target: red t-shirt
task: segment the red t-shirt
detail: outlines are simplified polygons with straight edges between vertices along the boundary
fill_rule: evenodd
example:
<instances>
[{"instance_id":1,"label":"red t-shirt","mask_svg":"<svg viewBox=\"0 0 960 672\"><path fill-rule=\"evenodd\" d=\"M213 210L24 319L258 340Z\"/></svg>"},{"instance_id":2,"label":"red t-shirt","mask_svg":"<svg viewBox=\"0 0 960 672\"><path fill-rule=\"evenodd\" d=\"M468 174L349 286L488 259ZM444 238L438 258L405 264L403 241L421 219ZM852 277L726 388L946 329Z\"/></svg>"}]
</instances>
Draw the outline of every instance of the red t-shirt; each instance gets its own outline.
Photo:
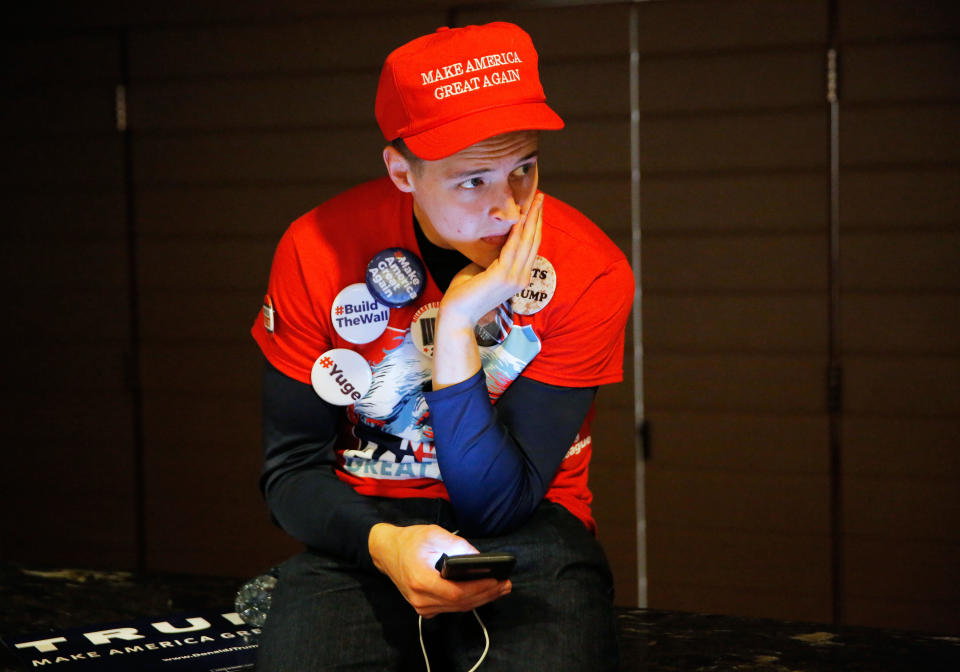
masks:
<instances>
[{"instance_id":1,"label":"red t-shirt","mask_svg":"<svg viewBox=\"0 0 960 672\"><path fill-rule=\"evenodd\" d=\"M340 467L336 474L362 494L391 497L447 497L434 453L428 408L422 394L431 377L432 360L422 353L411 329L413 317L443 297L428 271L424 293L411 305L391 309L384 334L369 343L354 344L339 334L330 308L343 288L365 281L367 263L383 249L399 247L421 256L414 229L412 195L400 192L387 177L352 188L295 220L277 245L265 303L272 306L271 332L265 325L263 310L251 331L269 362L288 376L310 385L312 364L329 349L344 348L360 353L372 368L373 383L369 391L347 410L337 445ZM508 337L497 347L480 349L490 397L494 400L520 374L549 385L586 387L621 381L625 324L631 307L634 287L633 275L623 253L587 217L560 201L547 196L543 206L543 235L531 286L516 300ZM546 494L547 499L560 503L593 530L587 479L592 445L588 417Z\"/></svg>"}]
</instances>

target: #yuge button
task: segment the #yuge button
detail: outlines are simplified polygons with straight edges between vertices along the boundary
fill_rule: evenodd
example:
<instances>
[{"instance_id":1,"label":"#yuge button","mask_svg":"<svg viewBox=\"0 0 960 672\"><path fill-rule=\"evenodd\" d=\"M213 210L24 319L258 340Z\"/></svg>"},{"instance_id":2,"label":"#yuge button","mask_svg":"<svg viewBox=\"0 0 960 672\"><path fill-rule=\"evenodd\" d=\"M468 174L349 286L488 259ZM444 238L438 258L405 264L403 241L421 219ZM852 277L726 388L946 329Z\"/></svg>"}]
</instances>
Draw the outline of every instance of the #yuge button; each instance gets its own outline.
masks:
<instances>
[{"instance_id":1,"label":"#yuge button","mask_svg":"<svg viewBox=\"0 0 960 672\"><path fill-rule=\"evenodd\" d=\"M389 321L390 308L378 302L371 294L364 283L353 283L339 292L331 307L331 318L335 331L344 339L355 344L369 343L379 337L385 330Z\"/></svg>"},{"instance_id":2,"label":"#yuge button","mask_svg":"<svg viewBox=\"0 0 960 672\"><path fill-rule=\"evenodd\" d=\"M321 398L331 404L339 406L348 406L360 400L369 390L372 380L372 371L364 357L351 350L339 348L329 350L321 355L315 362L311 371L311 382L314 389Z\"/></svg>"},{"instance_id":3,"label":"#yuge button","mask_svg":"<svg viewBox=\"0 0 960 672\"><path fill-rule=\"evenodd\" d=\"M414 302L423 292L426 282L426 273L422 262L414 253L403 248L396 247L386 249L376 254L367 265L366 276L366 284L370 292L379 302L389 306L398 308Z\"/></svg>"}]
</instances>

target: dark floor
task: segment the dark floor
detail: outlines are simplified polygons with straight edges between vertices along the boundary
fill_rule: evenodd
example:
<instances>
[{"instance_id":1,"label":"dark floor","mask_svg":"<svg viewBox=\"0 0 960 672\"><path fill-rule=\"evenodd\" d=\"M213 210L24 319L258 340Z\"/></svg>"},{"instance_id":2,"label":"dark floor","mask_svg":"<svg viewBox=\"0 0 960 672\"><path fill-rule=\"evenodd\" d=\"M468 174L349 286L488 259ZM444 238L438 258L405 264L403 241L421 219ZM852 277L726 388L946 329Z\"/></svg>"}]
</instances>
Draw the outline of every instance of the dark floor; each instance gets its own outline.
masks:
<instances>
[{"instance_id":1,"label":"dark floor","mask_svg":"<svg viewBox=\"0 0 960 672\"><path fill-rule=\"evenodd\" d=\"M818 671L861 672L955 672L960 669L960 638L864 628L839 628L825 625L636 609L619 609L618 614L622 638L622 670L675 671L808 672ZM0 564L0 636L50 633L69 628L148 618L205 609L232 610L234 593L245 579L161 574L137 575L125 572L102 572L82 570L38 570ZM0 672L24 669L7 649L0 647Z\"/></svg>"}]
</instances>

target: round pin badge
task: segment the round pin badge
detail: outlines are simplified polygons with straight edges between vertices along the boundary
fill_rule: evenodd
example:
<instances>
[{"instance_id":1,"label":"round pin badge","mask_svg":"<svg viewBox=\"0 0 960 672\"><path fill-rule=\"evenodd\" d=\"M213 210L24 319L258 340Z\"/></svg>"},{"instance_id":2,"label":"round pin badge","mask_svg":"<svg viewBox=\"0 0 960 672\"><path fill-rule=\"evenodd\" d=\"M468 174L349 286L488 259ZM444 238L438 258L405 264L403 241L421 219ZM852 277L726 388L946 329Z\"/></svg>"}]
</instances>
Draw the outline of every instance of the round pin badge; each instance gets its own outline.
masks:
<instances>
[{"instance_id":1,"label":"round pin badge","mask_svg":"<svg viewBox=\"0 0 960 672\"><path fill-rule=\"evenodd\" d=\"M329 403L339 406L349 406L360 400L369 390L372 380L372 372L368 363L360 354L348 349L337 348L326 351L314 362L311 372L311 382L314 389L321 398Z\"/></svg>"},{"instance_id":2,"label":"round pin badge","mask_svg":"<svg viewBox=\"0 0 960 672\"><path fill-rule=\"evenodd\" d=\"M511 307L505 302L489 312L480 319L475 327L474 331L477 344L482 347L493 347L504 341L513 323Z\"/></svg>"},{"instance_id":3,"label":"round pin badge","mask_svg":"<svg viewBox=\"0 0 960 672\"><path fill-rule=\"evenodd\" d=\"M551 262L544 257L538 255L535 261L528 286L512 297L511 304L514 312L523 315L532 315L538 312L550 302L556 290L557 279L555 270Z\"/></svg>"},{"instance_id":4,"label":"round pin badge","mask_svg":"<svg viewBox=\"0 0 960 672\"><path fill-rule=\"evenodd\" d=\"M385 330L389 321L390 308L378 302L372 295L364 283L356 283L348 286L339 292L331 308L331 318L335 331L344 339L355 344L369 343L379 337Z\"/></svg>"},{"instance_id":5,"label":"round pin badge","mask_svg":"<svg viewBox=\"0 0 960 672\"><path fill-rule=\"evenodd\" d=\"M397 308L405 306L415 301L422 293L426 284L426 273L422 262L414 253L403 248L396 247L386 249L376 254L367 265L366 276L366 284L370 292L380 303Z\"/></svg>"},{"instance_id":6,"label":"round pin badge","mask_svg":"<svg viewBox=\"0 0 960 672\"><path fill-rule=\"evenodd\" d=\"M419 308L412 318L410 329L412 341L419 352L428 358L432 358L434 354L435 330L439 306L439 302L431 302Z\"/></svg>"}]
</instances>

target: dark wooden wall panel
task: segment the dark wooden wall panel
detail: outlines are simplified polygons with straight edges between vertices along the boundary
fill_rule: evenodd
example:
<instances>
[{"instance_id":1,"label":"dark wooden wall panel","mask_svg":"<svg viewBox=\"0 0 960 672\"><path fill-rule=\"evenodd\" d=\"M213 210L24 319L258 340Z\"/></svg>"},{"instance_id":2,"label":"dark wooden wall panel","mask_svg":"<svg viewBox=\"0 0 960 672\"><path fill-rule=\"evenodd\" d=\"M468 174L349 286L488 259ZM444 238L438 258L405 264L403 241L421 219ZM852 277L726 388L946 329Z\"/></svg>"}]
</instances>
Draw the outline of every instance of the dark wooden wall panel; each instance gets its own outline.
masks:
<instances>
[{"instance_id":1,"label":"dark wooden wall panel","mask_svg":"<svg viewBox=\"0 0 960 672\"><path fill-rule=\"evenodd\" d=\"M957 308L957 299L955 294L945 291L936 293L928 292L921 295L908 294L897 288L896 293L874 294L852 294L845 297L842 328L847 346L854 352L878 354L911 350L920 355L952 354L956 348L956 335L949 330L950 316Z\"/></svg>"},{"instance_id":2,"label":"dark wooden wall panel","mask_svg":"<svg viewBox=\"0 0 960 672\"><path fill-rule=\"evenodd\" d=\"M901 477L907 479L954 479L960 476L960 451L956 451L956 438L960 429L960 421L955 418L931 417L905 417L855 416L844 419L844 459L845 469L848 474L869 477ZM909 454L909 459L904 459L904 452Z\"/></svg>"},{"instance_id":3,"label":"dark wooden wall panel","mask_svg":"<svg viewBox=\"0 0 960 672\"><path fill-rule=\"evenodd\" d=\"M909 111L903 109L851 107L844 115L841 148L843 160L853 166L865 164L895 165L906 163L935 163L954 164L960 155L960 141L955 134L949 132L955 122L956 106L933 103L918 103L910 106Z\"/></svg>"},{"instance_id":4,"label":"dark wooden wall panel","mask_svg":"<svg viewBox=\"0 0 960 672\"><path fill-rule=\"evenodd\" d=\"M956 355L920 357L899 355L863 356L850 355L847 359L846 407L851 414L884 414L954 417L960 415L960 359ZM904 459L909 459L909 453L905 451Z\"/></svg>"},{"instance_id":5,"label":"dark wooden wall panel","mask_svg":"<svg viewBox=\"0 0 960 672\"><path fill-rule=\"evenodd\" d=\"M268 271L275 243L257 239L233 238L226 235L219 238L195 238L190 246L185 246L175 239L157 238L144 242L141 266L141 283L144 289L190 290L201 287L203 291L233 289L244 289L254 291L264 289L258 281ZM184 337L189 339L189 325L185 325ZM231 332L224 332L225 337Z\"/></svg>"},{"instance_id":6,"label":"dark wooden wall panel","mask_svg":"<svg viewBox=\"0 0 960 672\"><path fill-rule=\"evenodd\" d=\"M822 83L817 71L823 55L807 46L778 52L766 53L759 59L752 53L717 54L706 63L685 53L678 54L673 58L659 58L641 61L639 74L641 103L648 113L662 112L667 113L680 109L715 110L776 109L808 104L811 98L819 93Z\"/></svg>"},{"instance_id":7,"label":"dark wooden wall panel","mask_svg":"<svg viewBox=\"0 0 960 672\"><path fill-rule=\"evenodd\" d=\"M0 113L5 154L0 180L5 213L0 276L10 298L3 394L6 459L0 486L8 503L0 519L0 556L3 560L128 568L136 564L136 508L132 408L129 392L129 294L122 142L115 129L114 88L120 62L119 41L108 35L71 36L49 35L36 39L26 36L4 40L4 101Z\"/></svg>"},{"instance_id":8,"label":"dark wooden wall panel","mask_svg":"<svg viewBox=\"0 0 960 672\"><path fill-rule=\"evenodd\" d=\"M409 10L404 8L391 12L379 12L371 17L355 14L318 16L312 19L300 20L280 15L276 21L232 23L224 20L192 26L146 27L134 32L131 47L131 74L134 79L192 78L210 76L231 78L243 75L283 75L293 73L305 74L320 71L351 71L362 69L378 72L386 55L405 42L445 24L445 14L440 10ZM368 116L372 110L356 110Z\"/></svg>"},{"instance_id":9,"label":"dark wooden wall panel","mask_svg":"<svg viewBox=\"0 0 960 672\"><path fill-rule=\"evenodd\" d=\"M590 469L590 484L594 495L593 510L598 526L597 535L607 554L615 580L615 603L621 605L635 605L637 601L637 569L636 552L637 524L635 500L635 463L630 431L634 425L634 414L632 380L629 352L625 363L625 382L603 387L598 394L595 420L592 426L593 448Z\"/></svg>"},{"instance_id":10,"label":"dark wooden wall panel","mask_svg":"<svg viewBox=\"0 0 960 672\"><path fill-rule=\"evenodd\" d=\"M920 42L907 42L895 44L855 43L845 47L843 52L845 80L844 85L844 100L851 102L884 102L892 99L903 100L930 101L950 98L956 92L957 80L957 64L960 57L960 49L955 40L939 39ZM901 39L909 37L904 34Z\"/></svg>"},{"instance_id":11,"label":"dark wooden wall panel","mask_svg":"<svg viewBox=\"0 0 960 672\"><path fill-rule=\"evenodd\" d=\"M349 181L317 182L305 180L300 182L282 183L211 185L207 184L146 186L137 191L140 208L139 225L144 236L163 237L190 235L205 237L223 235L225 227L235 236L244 240L255 238L267 244L275 244L289 223L315 206L318 198L320 203L352 185Z\"/></svg>"},{"instance_id":12,"label":"dark wooden wall panel","mask_svg":"<svg viewBox=\"0 0 960 672\"><path fill-rule=\"evenodd\" d=\"M77 187L90 189L112 187L121 193L123 174L121 140L115 135L95 135L83 136L66 134L59 137L46 137L4 138L7 160L0 169L0 178L7 187L43 186L49 188Z\"/></svg>"},{"instance_id":13,"label":"dark wooden wall panel","mask_svg":"<svg viewBox=\"0 0 960 672\"><path fill-rule=\"evenodd\" d=\"M951 231L929 232L903 231L868 232L850 233L844 236L842 277L845 287L852 291L877 290L883 291L910 290L954 291L960 288L960 268L956 263L960 253L960 233Z\"/></svg>"},{"instance_id":14,"label":"dark wooden wall panel","mask_svg":"<svg viewBox=\"0 0 960 672\"><path fill-rule=\"evenodd\" d=\"M723 471L738 473L764 472L794 474L827 474L829 467L825 453L809 450L809 446L826 440L828 429L826 419L819 414L798 412L791 414L761 414L744 411L712 411L679 410L661 412L653 434L653 440L656 451L653 457L664 468L679 470ZM771 461L767 446L777 446L777 461Z\"/></svg>"},{"instance_id":15,"label":"dark wooden wall panel","mask_svg":"<svg viewBox=\"0 0 960 672\"><path fill-rule=\"evenodd\" d=\"M243 341L257 313L250 306L250 290L219 290L212 288L200 291L188 290L178 291L144 290L144 310L142 314L142 328L158 341L169 343L184 340L205 343L222 341L225 333Z\"/></svg>"},{"instance_id":16,"label":"dark wooden wall panel","mask_svg":"<svg viewBox=\"0 0 960 672\"><path fill-rule=\"evenodd\" d=\"M99 241L116 240L125 215L125 201L122 189L115 185L94 187L51 185L29 185L22 183L15 183L3 194L8 218L4 229L11 238L35 244L44 241L50 242L52 231L56 231L62 240L81 240Z\"/></svg>"},{"instance_id":17,"label":"dark wooden wall panel","mask_svg":"<svg viewBox=\"0 0 960 672\"><path fill-rule=\"evenodd\" d=\"M799 0L771 0L763 2L748 0L697 0L678 2L655 2L643 7L638 26L642 53L693 52L712 50L739 50L749 47L760 49L781 49L786 46L823 43L826 35L826 2Z\"/></svg>"},{"instance_id":18,"label":"dark wooden wall panel","mask_svg":"<svg viewBox=\"0 0 960 672\"><path fill-rule=\"evenodd\" d=\"M566 179L580 175L589 176L620 177L629 175L630 165L629 142L629 125L626 119L592 121L568 118L564 129L560 133L543 132L541 141L543 158L547 162L544 169L548 176L544 179L549 179L550 172ZM629 203L625 203L623 213L628 217Z\"/></svg>"},{"instance_id":19,"label":"dark wooden wall panel","mask_svg":"<svg viewBox=\"0 0 960 672\"><path fill-rule=\"evenodd\" d=\"M5 105L0 110L0 123L6 128L19 128L22 134L33 133L101 133L114 131L115 93L113 85L85 85L71 82L40 90L14 90L6 95Z\"/></svg>"},{"instance_id":20,"label":"dark wooden wall panel","mask_svg":"<svg viewBox=\"0 0 960 672\"><path fill-rule=\"evenodd\" d=\"M282 75L193 81L148 81L138 86L131 100L131 114L136 121L138 130L159 131L193 130L223 132L231 129L270 128L315 128L320 125L336 124L347 125L369 120L358 118L357 110L373 109L379 73L372 70L359 72L320 74L309 76Z\"/></svg>"},{"instance_id":21,"label":"dark wooden wall panel","mask_svg":"<svg viewBox=\"0 0 960 672\"><path fill-rule=\"evenodd\" d=\"M650 295L645 302L645 314L648 318L644 341L646 346L655 349L705 352L730 351L766 352L801 351L820 352L826 345L826 311L822 301L814 296L752 296L667 294L663 293ZM685 323L690 328L679 333L672 325Z\"/></svg>"},{"instance_id":22,"label":"dark wooden wall panel","mask_svg":"<svg viewBox=\"0 0 960 672\"><path fill-rule=\"evenodd\" d=\"M668 174L646 176L642 181L644 235L683 231L704 233L710 231L781 234L799 232L819 232L823 229L819 220L827 209L827 198L820 175L798 169L763 173L686 175Z\"/></svg>"},{"instance_id":23,"label":"dark wooden wall panel","mask_svg":"<svg viewBox=\"0 0 960 672\"><path fill-rule=\"evenodd\" d=\"M36 27L38 17L32 17L36 23L22 33L20 39L7 37L4 41L6 55L2 67L4 81L15 87L24 86L46 88L69 82L73 86L82 83L98 83L115 84L119 79L122 67L117 36L107 31L92 31L78 34L48 33Z\"/></svg>"},{"instance_id":24,"label":"dark wooden wall panel","mask_svg":"<svg viewBox=\"0 0 960 672\"><path fill-rule=\"evenodd\" d=\"M631 225L629 213L624 208L624 204L630 202L630 185L627 177L593 178L572 175L568 177L556 176L553 171L562 170L563 166L554 162L548 157L539 157L542 173L540 179L541 189L561 199L584 213L589 213L590 218L600 226L608 235L629 238L631 234Z\"/></svg>"},{"instance_id":25,"label":"dark wooden wall panel","mask_svg":"<svg viewBox=\"0 0 960 672\"><path fill-rule=\"evenodd\" d=\"M341 179L345 176L359 180L371 178L383 166L380 151L384 142L376 128L347 128L325 131L305 131L247 132L204 134L156 135L138 137L135 147L135 173L137 181L149 185L187 184L207 183L218 186L226 182L239 183L268 183L301 180ZM320 158L326 156L338 157L334 160Z\"/></svg>"},{"instance_id":26,"label":"dark wooden wall panel","mask_svg":"<svg viewBox=\"0 0 960 672\"><path fill-rule=\"evenodd\" d=\"M148 446L150 465L148 492L155 504L146 523L150 534L149 554L153 562L171 571L223 573L224 556L232 556L228 566L237 574L253 574L279 562L296 551L298 544L269 522L269 514L259 497L254 496L261 459L258 451L252 450L260 433L260 402L244 394L246 388L223 389L220 394L192 395L190 413L184 413L182 397L193 391L172 389L151 393L145 424L151 442ZM234 384L256 384L253 379Z\"/></svg>"},{"instance_id":27,"label":"dark wooden wall panel","mask_svg":"<svg viewBox=\"0 0 960 672\"><path fill-rule=\"evenodd\" d=\"M647 545L651 607L826 620L830 613L830 534L828 436L824 371L827 341L827 239L824 223L827 126L822 104L827 2L682 2L645 4L640 7L640 139L644 309L644 394L651 439L646 474Z\"/></svg>"},{"instance_id":28,"label":"dark wooden wall panel","mask_svg":"<svg viewBox=\"0 0 960 672\"><path fill-rule=\"evenodd\" d=\"M843 0L838 7L842 34L845 40L870 42L875 40L934 39L945 37L956 38L956 27L960 18L960 7L953 3L939 0L886 0L880 3L869 0Z\"/></svg>"},{"instance_id":29,"label":"dark wooden wall panel","mask_svg":"<svg viewBox=\"0 0 960 672\"><path fill-rule=\"evenodd\" d=\"M523 27L532 37L542 63L547 66L556 61L586 61L598 57L606 58L616 56L628 57L629 51L628 13L626 7L613 5L581 6L479 8L468 2L455 2L467 7L458 9L455 14L457 25L481 24L491 21L512 21Z\"/></svg>"},{"instance_id":30,"label":"dark wooden wall panel","mask_svg":"<svg viewBox=\"0 0 960 672\"><path fill-rule=\"evenodd\" d=\"M918 165L907 168L893 166L849 167L844 170L844 190L843 211L845 229L855 232L860 229L898 229L903 231L927 229L949 230L956 222L956 213L960 211L960 171L950 166L928 166Z\"/></svg>"},{"instance_id":31,"label":"dark wooden wall panel","mask_svg":"<svg viewBox=\"0 0 960 672\"><path fill-rule=\"evenodd\" d=\"M721 117L656 117L643 123L641 156L644 169L651 172L706 172L782 170L799 168L816 169L826 167L823 146L812 141L826 134L826 124L821 110L810 111L760 112L753 114L732 113Z\"/></svg>"},{"instance_id":32,"label":"dark wooden wall panel","mask_svg":"<svg viewBox=\"0 0 960 672\"><path fill-rule=\"evenodd\" d=\"M705 411L813 412L825 409L825 394L820 366L822 359L811 356L792 356L719 354L709 355L658 353L654 350L655 356L649 357L646 366L647 400L651 408L668 410L693 409Z\"/></svg>"},{"instance_id":33,"label":"dark wooden wall panel","mask_svg":"<svg viewBox=\"0 0 960 672\"><path fill-rule=\"evenodd\" d=\"M827 249L823 236L814 234L772 235L743 235L736 232L728 235L649 236L644 240L643 285L655 291L681 290L702 292L719 291L735 292L808 291L826 287L826 270L823 259Z\"/></svg>"},{"instance_id":34,"label":"dark wooden wall panel","mask_svg":"<svg viewBox=\"0 0 960 672\"><path fill-rule=\"evenodd\" d=\"M960 425L960 239L957 232L960 145L957 141L958 81L957 7L950 2L840 2L842 70L841 165L842 339L845 385L842 433L845 614L850 622L951 632L960 632L960 589L956 569L960 564L960 487L957 434Z\"/></svg>"},{"instance_id":35,"label":"dark wooden wall panel","mask_svg":"<svg viewBox=\"0 0 960 672\"><path fill-rule=\"evenodd\" d=\"M623 84L629 82L629 62L625 52L601 56L595 56L590 60L564 61L541 60L541 81L548 96L549 103L566 120L578 118L597 119L608 117L621 120L630 118L629 87ZM549 137L554 133L545 133Z\"/></svg>"}]
</instances>

